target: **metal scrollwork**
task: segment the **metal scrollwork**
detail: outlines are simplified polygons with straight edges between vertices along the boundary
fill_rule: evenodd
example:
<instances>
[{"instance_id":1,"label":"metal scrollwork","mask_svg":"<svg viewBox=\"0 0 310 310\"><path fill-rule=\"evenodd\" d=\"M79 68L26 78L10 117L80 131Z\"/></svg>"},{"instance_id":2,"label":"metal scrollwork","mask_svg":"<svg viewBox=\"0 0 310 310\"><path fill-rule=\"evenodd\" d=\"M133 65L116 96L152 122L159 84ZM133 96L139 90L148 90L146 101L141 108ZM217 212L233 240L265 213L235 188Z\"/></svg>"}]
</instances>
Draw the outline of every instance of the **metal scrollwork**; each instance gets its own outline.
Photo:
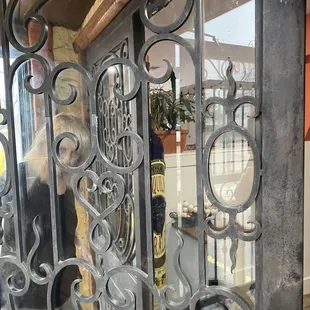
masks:
<instances>
[{"instance_id":1,"label":"metal scrollwork","mask_svg":"<svg viewBox=\"0 0 310 310\"><path fill-rule=\"evenodd\" d=\"M50 281L52 273L52 267L48 264L44 263L39 266L40 268L44 270L45 274L45 278L39 275L33 270L32 265L32 261L36 252L37 251L39 247L41 242L40 237L39 228L37 224L38 218L38 216L34 219L33 224L33 230L35 234L35 242L31 250L28 255L27 262L27 267L30 277L34 283L41 285L47 284Z\"/></svg>"},{"instance_id":2,"label":"metal scrollwork","mask_svg":"<svg viewBox=\"0 0 310 310\"><path fill-rule=\"evenodd\" d=\"M77 71L81 76L87 87L89 91L91 87L91 78L89 74L84 68L77 64L68 62L63 62L56 66L51 73L49 81L49 94L51 98L56 104L61 105L68 105L73 104L77 97L77 91L76 87L71 84L69 84L71 92L70 93L69 97L66 99L61 99L57 98L56 91L56 83L58 78L60 74L66 70L70 70L69 69Z\"/></svg>"},{"instance_id":3,"label":"metal scrollwork","mask_svg":"<svg viewBox=\"0 0 310 310\"><path fill-rule=\"evenodd\" d=\"M24 17L24 25L27 30L29 23L31 20L39 23L40 27L40 35L38 41L34 45L30 47L26 47L21 44L16 37L14 33L13 27L14 21L14 13L20 0L12 0L14 1L9 1L9 3L6 11L4 23L7 37L10 43L19 51L25 53L34 53L40 50L44 45L47 39L48 35L48 29L47 24L45 20L38 12L49 0L37 0L32 6Z\"/></svg>"},{"instance_id":4,"label":"metal scrollwork","mask_svg":"<svg viewBox=\"0 0 310 310\"><path fill-rule=\"evenodd\" d=\"M242 310L252 310L252 308L248 302L246 301L240 296L237 293L233 292L227 288L221 287L209 287L204 289L203 289L194 294L190 302L190 305L189 309L191 310L195 310L198 301L206 296L214 295L224 297L235 302L238 306L240 306Z\"/></svg>"},{"instance_id":5,"label":"metal scrollwork","mask_svg":"<svg viewBox=\"0 0 310 310\"><path fill-rule=\"evenodd\" d=\"M29 74L24 81L24 88L33 95L43 94L46 120L48 159L48 166L50 175L51 211L51 221L53 229L53 265L45 263L34 267L34 258L42 242L38 225L39 217L34 218L32 225L35 239L31 249L26 258L22 254L20 248L15 249L17 254L0 257L0 270L8 264L12 265L23 277L23 287L14 286L14 273L10 274L4 283L4 295L8 304L12 306L12 296L22 296L26 294L32 281L38 285L47 285L47 309L53 310L52 293L58 276L64 269L73 266L83 268L90 273L95 283L95 288L92 296L85 296L78 290L81 280L77 279L71 283L71 299L74 309L80 309L80 303L98 303L100 307L105 302L115 309L124 309L135 308L137 295L133 288L120 287L123 299L118 298L111 290L110 284L115 276L129 275L145 286L156 302L159 309L179 310L188 308L194 310L200 299L215 295L231 300L244 310L251 310L251 305L235 292L224 287L210 287L206 285L206 275L200 267L200 288L192 293L191 287L181 267L180 258L184 243L182 235L177 231L178 245L173 257L176 276L184 289L175 300L170 300L170 292L178 293L174 286L168 285L159 289L154 282L152 213L151 206L150 175L148 89L150 83L161 84L169 80L173 71L172 64L167 60L163 60L167 65L167 71L160 77L152 77L147 69L146 56L150 49L156 44L163 41L171 41L183 47L189 55L195 68L196 84L202 85L202 65L199 61L203 26L201 1L186 0L183 10L172 24L165 26L157 26L152 23L147 13L148 0L143 0L140 9L140 16L142 24L155 34L145 42L138 56L137 64L130 60L128 42L123 42L97 65L92 73L75 63L64 62L52 69L45 58L36 54L46 43L48 32L47 23L38 12L49 0L36 1L24 17L24 24L27 29L31 20L39 24L40 32L38 41L32 46L25 46L20 43L13 29L14 13L19 1L10 0L5 11L2 33L8 52L10 44L23 54L11 64L8 56L3 60L7 62L5 72L8 76L6 83L7 110L0 109L3 119L0 124L9 126L10 140L0 133L0 142L3 146L8 170L4 184L0 192L1 200L11 193L15 193L14 200L6 207L1 204L0 211L0 218L14 218L14 224L18 226L21 221L18 194L19 189L14 134L14 117L12 99L12 86L14 76L19 68L29 61L34 61L39 63L43 72L43 80L41 85L35 88L31 83L33 76ZM197 169L197 180L201 180L201 184L198 188L198 216L203 214L203 185L210 203L219 210L228 214L229 218L228 225L219 230L211 223L213 219L200 217L197 229L200 237L206 233L214 239L230 238L232 242L230 253L233 271L236 265L236 253L239 240L248 241L256 240L263 230L257 221L253 221L254 228L248 232L240 231L236 222L237 215L252 207L259 191L261 171L260 154L255 140L246 129L236 124L234 117L236 111L241 105L250 104L255 108L255 118L259 116L261 104L253 97L235 98L236 84L231 73L233 64L230 59L226 75L230 88L226 99L214 97L202 102L201 90L196 90L196 128L201 128L203 116L210 116L212 105L221 105L227 117L227 124L214 132L208 139L204 148L198 143L197 166L204 169ZM254 180L250 195L244 203L234 206L219 201L212 190L209 171L211 149L214 143L219 137L228 132L234 132L246 139L253 152L254 170ZM66 138L73 142L76 151L82 146L78 136L73 132L66 132L53 136L53 127L52 102L58 106L68 106L73 104L78 96L78 90L72 85L68 85L70 92L67 98L58 98L56 85L59 77L66 70L75 70L82 78L86 87L90 109L90 146L89 153L77 167L64 164L60 157L60 145ZM92 218L88 231L88 240L91 248L99 258L96 265L83 259L73 257L63 260L58 252L57 226L56 189L56 166L70 173L73 192L76 199L81 206ZM144 270L130 265L135 241L134 231L141 229L133 224L134 214L136 207L133 195L133 175L140 168L144 168L145 188L138 189L144 192L145 205L139 204L146 216L140 219L146 223L145 237L147 241L147 266ZM143 137L132 129L132 111L128 103L135 104L138 95L142 97L142 106L136 109L142 109L143 119ZM196 41L194 46L174 32L184 25L189 18L194 11ZM121 265L105 270L102 266L103 257L112 249L112 245L116 247L121 261ZM104 208L100 208L83 194L84 188L82 182L85 178L89 182L86 191L90 195L103 197ZM120 223L113 235L109 219L116 211L121 211ZM121 82L124 68L130 71L135 81L127 88ZM107 76L112 77L113 81L111 90L107 91L103 81ZM15 227L17 242L24 237L21 227ZM124 220L129 227L125 232L121 231ZM206 246L199 236L198 241L200 249ZM206 257L203 261L198 264L206 266ZM36 271L37 267L41 270L41 275ZM4 9L6 1L1 0Z\"/></svg>"},{"instance_id":6,"label":"metal scrollwork","mask_svg":"<svg viewBox=\"0 0 310 310\"><path fill-rule=\"evenodd\" d=\"M121 263L126 263L134 257L135 244L134 227L133 219L134 215L133 184L133 171L136 170L135 165L140 165L143 154L142 148L144 144L132 130L132 102L123 97L132 88L132 84L128 82L129 75L135 69L123 64L116 64L111 66L106 70L102 70L106 63L112 60L115 64L121 59L129 60L130 52L129 54L128 38L112 49L108 55L97 61L93 68L93 75L98 77L98 83L96 91L96 104L98 119L97 125L99 129L97 139L100 152L105 155L105 160L118 168L124 179L126 193L123 201L114 212L106 220L110 222L113 239L112 241L113 249ZM107 194L103 198L97 190L97 206L100 210L103 206L113 203L116 199L112 193ZM99 174L110 168L98 161L95 168ZM132 156L136 147L137 156ZM132 168L132 172L128 171Z\"/></svg>"},{"instance_id":7,"label":"metal scrollwork","mask_svg":"<svg viewBox=\"0 0 310 310\"><path fill-rule=\"evenodd\" d=\"M97 174L91 171L87 171L79 175L75 175L73 181L73 188L76 194L76 198L84 209L91 214L94 219L90 226L89 231L89 240L90 244L93 249L97 254L102 255L110 248L111 244L111 235L109 227L105 219L117 209L120 205L124 199L125 194L124 185L124 181L121 176L111 172L107 172L98 177ZM106 189L103 184L106 179L110 178L114 180L116 184L117 192L117 198L112 205L107 208L101 213L100 213L87 201L83 198L80 192L79 187L80 180L84 177L88 177L92 180L93 184L91 191L94 192L101 188L103 193L109 193L110 190ZM99 238L99 240L95 240L95 230L99 225L103 230L103 234Z\"/></svg>"},{"instance_id":8,"label":"metal scrollwork","mask_svg":"<svg viewBox=\"0 0 310 310\"><path fill-rule=\"evenodd\" d=\"M249 241L257 240L261 233L261 226L257 221L253 221L254 229L247 233L240 232L237 225L237 214L243 212L252 206L258 194L260 183L261 171L260 154L254 137L244 128L237 125L234 118L236 110L243 104L249 104L253 105L255 109L255 113L253 117L258 117L260 112L260 104L256 98L247 96L235 99L236 87L236 83L231 73L233 66L232 62L229 58L229 65L226 72L228 82L230 87L226 99L218 97L212 97L207 99L203 106L203 113L208 117L212 112L208 109L214 105L221 105L227 117L227 124L214 132L208 139L206 143L203 158L204 173L203 175L206 194L211 204L218 208L221 211L228 213L229 217L229 221L226 227L221 230L215 230L211 228L211 224L212 218L206 218L205 223L206 232L213 238L217 239L230 238L232 242L230 253L232 264L231 270L234 271L236 264L236 252L238 248L238 240ZM210 158L213 145L218 138L224 134L230 132L234 132L240 134L248 143L253 152L254 170L253 185L249 196L246 201L235 206L228 204L217 199L213 191L209 172Z\"/></svg>"},{"instance_id":9,"label":"metal scrollwork","mask_svg":"<svg viewBox=\"0 0 310 310\"><path fill-rule=\"evenodd\" d=\"M140 17L144 25L154 33L160 34L161 33L171 33L175 31L181 27L187 20L191 12L194 2L194 0L186 0L185 6L182 12L181 13L174 22L166 26L159 26L155 25L152 23L147 15L147 7L149 0L145 1L143 1L140 8Z\"/></svg>"},{"instance_id":10,"label":"metal scrollwork","mask_svg":"<svg viewBox=\"0 0 310 310\"><path fill-rule=\"evenodd\" d=\"M71 286L71 300L73 303L75 309L79 309L77 302L82 303L89 304L95 302L99 300L101 294L102 288L101 280L103 276L96 267L89 263L84 260L75 258L71 258L59 263L52 273L50 281L48 282L47 299L47 310L54 310L53 303L52 295L55 279L60 272L64 269L71 266L75 266L83 268L89 272L92 276L95 282L95 286L96 286L94 294L91 296L86 296L82 295L79 291L79 284L81 281L80 279L76 279Z\"/></svg>"},{"instance_id":11,"label":"metal scrollwork","mask_svg":"<svg viewBox=\"0 0 310 310\"><path fill-rule=\"evenodd\" d=\"M165 308L174 310L186 308L191 298L192 291L188 281L185 276L183 270L182 271L180 260L181 252L183 248L184 244L184 240L181 233L177 231L178 242L178 246L174 254L174 263L175 271L178 277L183 286L183 292L181 301L169 301L166 295L169 290L171 290L175 292L175 288L172 286L168 285L161 289L160 294L160 295L163 300Z\"/></svg>"},{"instance_id":12,"label":"metal scrollwork","mask_svg":"<svg viewBox=\"0 0 310 310\"><path fill-rule=\"evenodd\" d=\"M13 269L11 268L12 264L13 266L17 267L9 274L5 280L6 280L6 284L3 288L5 293L7 296L11 295L17 297L23 296L28 290L30 285L30 281L31 281L27 271L28 271L26 266L24 262L19 262L17 258L13 256L6 256L0 258L0 263L1 269L7 268L8 264L10 264L11 266L8 268ZM22 273L23 283L23 287L16 287L16 285L14 281L14 277L19 276L20 279L20 272Z\"/></svg>"}]
</instances>

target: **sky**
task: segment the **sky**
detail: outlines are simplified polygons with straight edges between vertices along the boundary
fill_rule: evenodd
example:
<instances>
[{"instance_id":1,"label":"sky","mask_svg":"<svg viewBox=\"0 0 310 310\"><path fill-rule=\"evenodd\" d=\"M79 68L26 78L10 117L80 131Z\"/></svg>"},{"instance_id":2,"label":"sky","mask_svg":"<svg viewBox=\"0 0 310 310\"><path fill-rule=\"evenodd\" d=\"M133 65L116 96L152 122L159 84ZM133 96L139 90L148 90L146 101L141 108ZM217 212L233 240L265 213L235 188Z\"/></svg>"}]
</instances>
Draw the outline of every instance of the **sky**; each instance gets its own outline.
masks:
<instances>
[{"instance_id":1,"label":"sky","mask_svg":"<svg viewBox=\"0 0 310 310\"><path fill-rule=\"evenodd\" d=\"M216 18L205 23L205 33L214 36L221 43L233 44L243 46L254 46L255 36L255 1L251 0L251 1ZM194 39L194 32L186 32L181 36L189 39ZM206 41L212 41L212 38L209 37L205 37Z\"/></svg>"}]
</instances>

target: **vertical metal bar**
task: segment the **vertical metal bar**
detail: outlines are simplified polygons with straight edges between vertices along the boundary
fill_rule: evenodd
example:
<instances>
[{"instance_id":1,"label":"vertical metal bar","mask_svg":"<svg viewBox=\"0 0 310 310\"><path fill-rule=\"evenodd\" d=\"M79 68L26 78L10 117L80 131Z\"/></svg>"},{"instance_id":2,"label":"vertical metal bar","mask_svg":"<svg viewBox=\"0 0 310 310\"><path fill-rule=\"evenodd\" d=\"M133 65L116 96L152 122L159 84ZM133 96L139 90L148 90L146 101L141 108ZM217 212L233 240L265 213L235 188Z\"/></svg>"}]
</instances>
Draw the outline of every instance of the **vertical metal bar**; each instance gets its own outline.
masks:
<instances>
[{"instance_id":1,"label":"vertical metal bar","mask_svg":"<svg viewBox=\"0 0 310 310\"><path fill-rule=\"evenodd\" d=\"M261 103L262 99L262 79L263 63L264 59L262 58L263 34L263 0L255 0L255 79L256 97ZM255 296L256 306L255 304L257 310L262 310L262 296L263 292L262 288L260 284L263 278L263 266L261 262L263 258L262 256L263 250L263 244L259 240L255 242ZM262 116L256 119L255 124L255 135L257 144L261 154L262 144ZM255 218L262 224L262 190L260 190L256 199L255 204ZM246 146L249 144L247 142Z\"/></svg>"},{"instance_id":2,"label":"vertical metal bar","mask_svg":"<svg viewBox=\"0 0 310 310\"><path fill-rule=\"evenodd\" d=\"M13 199L15 207L14 216L15 241L16 251L16 257L18 261L24 261L26 257L23 246L22 225L21 213L22 213L20 201L18 175L18 168L16 148L15 126L14 117L14 108L11 88L13 83L13 77L14 76L10 77L10 51L9 42L5 32L4 23L6 7L6 1L2 0L0 7L1 33L1 43L3 62L4 75L6 78L4 79L5 89L5 96L7 113L8 129L8 133L10 144L9 143L10 148L9 149L10 157L8 171L11 175L12 190L13 194Z\"/></svg>"},{"instance_id":3,"label":"vertical metal bar","mask_svg":"<svg viewBox=\"0 0 310 310\"><path fill-rule=\"evenodd\" d=\"M134 171L134 182L135 186L134 190L135 200L134 198L135 210L134 216L135 226L136 258L136 267L145 272L148 271L146 262L146 258L148 255L147 249L146 226L146 215L144 187L148 184L146 181L144 171L146 166L141 166L140 168ZM145 40L144 26L141 22L139 13L135 13L133 16L133 28L132 30L134 35L133 46L129 45L130 49L133 49L131 54L134 55L134 60L137 64L139 51ZM143 99L146 100L145 97L142 97L142 91L137 94L135 105L132 101L132 106L133 124L136 128L137 133L142 137L144 141L148 138L144 136L144 130L143 126L144 122L144 112L139 107L147 105L143 103ZM138 283L136 303L137 309L152 309L153 305L149 290L142 284ZM152 208L149 204L148 208Z\"/></svg>"},{"instance_id":4,"label":"vertical metal bar","mask_svg":"<svg viewBox=\"0 0 310 310\"><path fill-rule=\"evenodd\" d=\"M196 168L197 190L198 220L198 246L199 252L198 256L199 260L199 280L200 288L204 288L206 285L206 258L205 233L203 228L204 216L204 200L202 176L202 169L201 169L203 153L202 146L202 140L203 136L202 131L202 113L201 109L202 99L202 86L204 49L203 14L203 0L195 1L195 54L197 58L195 60L195 94L196 116L195 129L196 127Z\"/></svg>"},{"instance_id":5,"label":"vertical metal bar","mask_svg":"<svg viewBox=\"0 0 310 310\"><path fill-rule=\"evenodd\" d=\"M236 163L235 165L236 153L237 150L236 145L237 145L236 141L236 137L235 132L232 132L232 173L236 173Z\"/></svg>"},{"instance_id":6,"label":"vertical metal bar","mask_svg":"<svg viewBox=\"0 0 310 310\"><path fill-rule=\"evenodd\" d=\"M245 165L244 160L244 142L245 144L244 138L241 137L241 162L242 160L241 165L241 172L245 171L244 170ZM245 116L244 109L244 105L242 105L242 127L244 127L244 120Z\"/></svg>"},{"instance_id":7,"label":"vertical metal bar","mask_svg":"<svg viewBox=\"0 0 310 310\"><path fill-rule=\"evenodd\" d=\"M215 282L214 280L215 285L218 285L218 261L217 263L218 257L218 248L217 244L218 240L216 239L214 239L214 260L215 258L214 267L214 278ZM217 224L217 218L215 217L214 222L215 227Z\"/></svg>"},{"instance_id":8,"label":"vertical metal bar","mask_svg":"<svg viewBox=\"0 0 310 310\"><path fill-rule=\"evenodd\" d=\"M216 148L214 144L212 152L213 156L213 174L211 175L216 175L216 159L215 150ZM213 107L213 111L212 116L213 114L212 123L212 133L215 132L216 128L215 130L215 124L216 114L215 107ZM216 95L215 88L213 88L213 97L217 96ZM207 138L206 141L209 137L207 134Z\"/></svg>"},{"instance_id":9,"label":"vertical metal bar","mask_svg":"<svg viewBox=\"0 0 310 310\"><path fill-rule=\"evenodd\" d=\"M222 135L222 159L223 157L222 166L222 174L225 174L226 172L226 134ZM223 107L221 107L223 118L221 127L222 125L223 127L226 122L226 116L225 111ZM222 98L226 98L226 91L224 88L222 91Z\"/></svg>"},{"instance_id":10,"label":"vertical metal bar","mask_svg":"<svg viewBox=\"0 0 310 310\"><path fill-rule=\"evenodd\" d=\"M244 146L244 142L245 142L243 137L241 137L241 168L241 172L245 171L244 170L244 156L243 152ZM245 105L242 105L241 110L241 126L244 127L245 127ZM245 94L245 90L243 87L242 90L242 95L243 97L247 94Z\"/></svg>"},{"instance_id":11,"label":"vertical metal bar","mask_svg":"<svg viewBox=\"0 0 310 310\"><path fill-rule=\"evenodd\" d=\"M255 271L254 273L255 269L255 243L253 242L251 242L251 256L249 260L250 262L250 269L251 267L250 276L251 280L249 281L251 282L255 281ZM252 213L253 215L253 212Z\"/></svg>"},{"instance_id":12,"label":"vertical metal bar","mask_svg":"<svg viewBox=\"0 0 310 310\"><path fill-rule=\"evenodd\" d=\"M224 256L223 254L224 262L224 281L226 284L227 280L227 271L226 273L227 267L227 255L228 251L227 246L227 239L226 237L223 241L223 248ZM226 227L227 223L225 215L223 215L223 227Z\"/></svg>"},{"instance_id":13,"label":"vertical metal bar","mask_svg":"<svg viewBox=\"0 0 310 310\"><path fill-rule=\"evenodd\" d=\"M243 248L242 254L240 254L244 256L240 259L244 262L244 266L247 266L247 250L248 244L246 243L240 246ZM245 112L244 114L245 106L246 105L242 105L241 108L241 125L244 129L245 124L245 120L244 118ZM241 175L245 172L244 170L243 153L241 156ZM242 280L244 284L247 283L246 278L246 272L244 267L243 270ZM244 228L246 223L245 220L245 212L242 212L242 216L241 214L242 220L242 225ZM245 87L240 86L242 87L241 92L242 92L241 95L243 98L246 94L245 89ZM240 142L242 146L241 148L243 149L244 141L244 139L241 135L240 140L241 138ZM238 112L240 112L240 108L239 107ZM243 243L243 241L239 242L242 243Z\"/></svg>"},{"instance_id":14,"label":"vertical metal bar","mask_svg":"<svg viewBox=\"0 0 310 310\"><path fill-rule=\"evenodd\" d=\"M304 99L305 29L306 0L289 1L278 1L262 0L257 2L260 10L258 18L261 22L258 32L261 32L258 62L261 87L259 95L262 103L262 156L263 170L261 188L261 222L263 229L262 237L258 242L258 284L257 309L262 310L276 309L291 310L301 310L303 301L303 232L304 188Z\"/></svg>"},{"instance_id":15,"label":"vertical metal bar","mask_svg":"<svg viewBox=\"0 0 310 310\"><path fill-rule=\"evenodd\" d=\"M147 271L150 282L154 284L154 268L153 263L154 259L153 250L153 232L152 221L151 198L151 176L150 153L150 138L149 111L149 105L147 104L149 100L148 85L148 81L143 81L142 86L142 97L145 104L142 104L143 122L143 128L144 150L144 177L145 183L144 187L145 191L145 218L146 228L145 226L146 233L147 267Z\"/></svg>"},{"instance_id":16,"label":"vertical metal bar","mask_svg":"<svg viewBox=\"0 0 310 310\"><path fill-rule=\"evenodd\" d=\"M48 165L48 174L49 182L48 180L50 194L51 210L51 225L52 229L53 251L53 258L54 266L57 266L60 259L63 259L62 255L63 249L62 239L59 232L60 227L60 223L58 219L59 215L57 211L58 206L57 201L57 184L55 166L52 153L53 141L54 141L53 120L52 105L51 100L48 94L44 93L45 111L45 120L47 141Z\"/></svg>"},{"instance_id":17,"label":"vertical metal bar","mask_svg":"<svg viewBox=\"0 0 310 310\"><path fill-rule=\"evenodd\" d=\"M261 138L260 129L260 118L259 118L251 125L251 129L249 123L249 119L247 119L246 126L247 124L247 129L251 132L256 139L258 147L258 148L261 152L261 141L260 136ZM251 267L250 276L250 282L255 282L255 278L256 276L255 272L256 260L256 244L252 240L251 245L251 256L249 260L250 262L250 269ZM258 196L256 200L252 206L251 207L251 217L253 218L257 218L256 215L257 205L261 202L260 199L261 195L259 193ZM248 90L248 95L256 97L255 85L253 86L252 84L252 88ZM259 31L257 28L259 20L256 14L256 18L257 22L255 20L256 35ZM254 108L252 107L247 108L248 113L253 113L254 115ZM255 48L257 49L259 47L259 43L255 42ZM258 134L258 138L256 135L256 127L259 131ZM259 78L259 76L255 76L255 81L258 82L257 78ZM258 9L256 4L255 11ZM259 40L259 36L255 35L255 38L256 36ZM257 54L259 55L256 51L256 57L257 59ZM256 67L255 67L255 71L258 68ZM253 159L250 158L251 162ZM258 70L257 70L258 73L260 71ZM245 142L242 139L243 143ZM254 296L255 298L255 294L254 292ZM243 113L244 115L244 110ZM243 167L242 170L244 169Z\"/></svg>"}]
</instances>

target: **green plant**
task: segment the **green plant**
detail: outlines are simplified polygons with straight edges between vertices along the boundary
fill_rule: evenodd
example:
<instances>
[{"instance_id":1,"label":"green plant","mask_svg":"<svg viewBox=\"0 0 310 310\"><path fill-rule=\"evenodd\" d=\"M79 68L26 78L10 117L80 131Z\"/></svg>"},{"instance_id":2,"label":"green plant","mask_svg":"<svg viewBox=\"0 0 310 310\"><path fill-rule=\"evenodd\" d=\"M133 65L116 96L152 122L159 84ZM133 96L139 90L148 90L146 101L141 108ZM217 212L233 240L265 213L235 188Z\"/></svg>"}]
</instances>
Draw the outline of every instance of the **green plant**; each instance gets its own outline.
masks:
<instances>
[{"instance_id":1,"label":"green plant","mask_svg":"<svg viewBox=\"0 0 310 310\"><path fill-rule=\"evenodd\" d=\"M175 83L173 79L171 79L172 90L167 91L162 87L154 88L150 90L150 108L151 112L152 128L155 130L176 130L177 126L181 123L188 122L194 122L194 115L195 111L193 101L185 98L181 95L179 99L176 99Z\"/></svg>"}]
</instances>

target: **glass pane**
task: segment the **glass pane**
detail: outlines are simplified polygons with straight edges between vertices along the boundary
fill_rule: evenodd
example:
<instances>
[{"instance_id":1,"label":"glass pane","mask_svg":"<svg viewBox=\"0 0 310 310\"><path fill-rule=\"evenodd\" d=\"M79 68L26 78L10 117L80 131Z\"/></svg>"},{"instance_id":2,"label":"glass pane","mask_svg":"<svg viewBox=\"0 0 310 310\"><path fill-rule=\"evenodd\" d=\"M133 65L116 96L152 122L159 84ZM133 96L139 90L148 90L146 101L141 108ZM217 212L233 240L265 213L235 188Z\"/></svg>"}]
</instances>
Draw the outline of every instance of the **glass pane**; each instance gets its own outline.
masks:
<instances>
[{"instance_id":1,"label":"glass pane","mask_svg":"<svg viewBox=\"0 0 310 310\"><path fill-rule=\"evenodd\" d=\"M233 206L243 205L249 198L253 185L253 158L252 151L249 146L247 140L238 133L229 132L224 134L217 138L213 145L209 164L209 175L213 192L217 200L224 205Z\"/></svg>"},{"instance_id":2,"label":"glass pane","mask_svg":"<svg viewBox=\"0 0 310 310\"><path fill-rule=\"evenodd\" d=\"M255 97L255 1L250 1L222 3L215 6L205 1L206 10L205 23L205 70L206 78L204 92L206 102L215 101L218 102L209 106L205 115L205 126L204 135L205 145L213 141L209 154L209 175L212 193L207 194L207 199L213 199L207 209L206 216L212 218L209 222L210 229L219 233L215 238L208 236L208 261L209 279L217 285L223 285L230 288L245 298L250 304L254 303L255 289L255 249L254 242L247 242L230 238L230 233L225 239L225 228L231 226L233 230L250 233L254 227L248 223L255 219L255 202L245 207L251 199L251 193L258 176L254 174L254 167L253 152L249 139L255 139L255 105L247 104L246 100L232 112L228 109L229 105L233 107L235 98L241 98L247 96ZM238 309L232 301L228 299L219 303L230 309ZM227 107L217 103L225 102L213 100L212 97L222 98L227 101ZM210 212L214 206L214 202L217 206L215 213ZM248 137L244 136L243 130L247 131ZM222 129L224 134L218 135ZM234 219L234 211L238 212ZM236 82L231 82L231 76Z\"/></svg>"},{"instance_id":3,"label":"glass pane","mask_svg":"<svg viewBox=\"0 0 310 310\"><path fill-rule=\"evenodd\" d=\"M255 57L254 1L204 1L203 42L198 43L199 1L184 0L176 1L121 1L110 6L108 1L45 1L33 5L13 0L8 2L0 67L0 87L7 92L0 94L0 215L3 231L0 266L4 266L1 278L3 309L154 309L187 309L192 302L197 309L239 309L254 302L254 242L260 231L256 223L247 223L255 220L255 201L259 161L255 140ZM205 285L203 295L197 292Z\"/></svg>"}]
</instances>

